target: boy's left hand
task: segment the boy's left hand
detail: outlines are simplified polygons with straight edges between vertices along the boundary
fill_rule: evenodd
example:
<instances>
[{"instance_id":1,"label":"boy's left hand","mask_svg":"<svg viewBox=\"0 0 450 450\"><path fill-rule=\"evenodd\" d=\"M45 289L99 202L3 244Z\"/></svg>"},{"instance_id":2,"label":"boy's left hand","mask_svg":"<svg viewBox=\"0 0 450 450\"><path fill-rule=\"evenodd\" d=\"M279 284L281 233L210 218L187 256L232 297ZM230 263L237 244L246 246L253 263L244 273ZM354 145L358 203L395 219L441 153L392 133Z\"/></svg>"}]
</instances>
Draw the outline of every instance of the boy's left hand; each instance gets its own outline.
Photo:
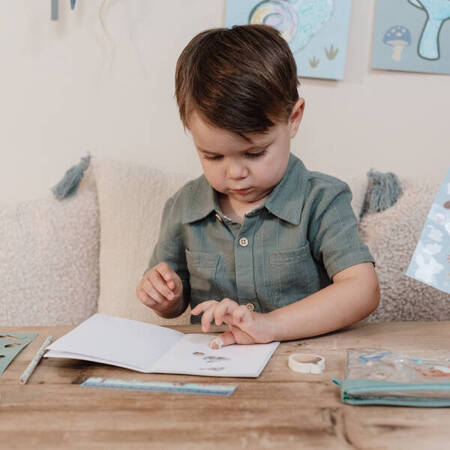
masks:
<instances>
[{"instance_id":1,"label":"boy's left hand","mask_svg":"<svg viewBox=\"0 0 450 450\"><path fill-rule=\"evenodd\" d=\"M243 344L266 343L273 341L272 325L266 314L250 311L246 305L240 305L229 298L225 298L220 302L213 300L203 302L196 306L191 312L194 316L204 312L201 320L203 332L208 332L210 328L210 323L214 321L218 325L225 323L229 326L229 330L222 334L212 339L209 345L213 348L235 344ZM214 345L219 343L218 338L222 341L221 345Z\"/></svg>"}]
</instances>

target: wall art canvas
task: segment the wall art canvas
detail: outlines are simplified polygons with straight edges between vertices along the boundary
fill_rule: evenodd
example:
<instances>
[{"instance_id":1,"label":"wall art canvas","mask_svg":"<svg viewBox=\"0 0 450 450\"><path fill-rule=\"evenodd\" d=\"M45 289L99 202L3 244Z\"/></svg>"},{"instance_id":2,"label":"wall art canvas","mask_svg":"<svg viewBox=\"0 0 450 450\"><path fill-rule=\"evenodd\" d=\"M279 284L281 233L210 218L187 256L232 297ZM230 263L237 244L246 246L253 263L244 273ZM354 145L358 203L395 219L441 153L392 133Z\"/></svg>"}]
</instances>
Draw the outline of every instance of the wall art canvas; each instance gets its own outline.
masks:
<instances>
[{"instance_id":1,"label":"wall art canvas","mask_svg":"<svg viewBox=\"0 0 450 450\"><path fill-rule=\"evenodd\" d=\"M264 24L272 26L278 29L289 44L296 61L299 76L330 79L344 79L346 52L350 18L351 0L276 0L266 1L244 0L227 0L226 26L250 24Z\"/></svg>"},{"instance_id":2,"label":"wall art canvas","mask_svg":"<svg viewBox=\"0 0 450 450\"><path fill-rule=\"evenodd\" d=\"M450 0L377 0L376 6L375 27L373 45L372 68L380 69L450 74Z\"/></svg>"}]
</instances>

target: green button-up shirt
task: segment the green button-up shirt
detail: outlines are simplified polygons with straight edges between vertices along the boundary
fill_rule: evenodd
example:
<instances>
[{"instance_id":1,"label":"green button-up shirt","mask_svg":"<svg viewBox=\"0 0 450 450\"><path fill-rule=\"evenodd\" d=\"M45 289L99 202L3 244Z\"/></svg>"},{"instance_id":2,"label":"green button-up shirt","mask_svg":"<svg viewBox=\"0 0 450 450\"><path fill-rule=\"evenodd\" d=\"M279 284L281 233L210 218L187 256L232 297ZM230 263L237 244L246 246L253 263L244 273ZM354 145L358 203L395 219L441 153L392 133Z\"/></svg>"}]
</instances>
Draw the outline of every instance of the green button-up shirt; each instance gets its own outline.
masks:
<instances>
[{"instance_id":1,"label":"green button-up shirt","mask_svg":"<svg viewBox=\"0 0 450 450\"><path fill-rule=\"evenodd\" d=\"M224 215L220 209L216 192L202 176L188 183L170 198L164 207L159 239L149 264L150 268L161 262L167 262L182 279L184 290L192 308L203 301L228 297L241 304L253 303L255 312L268 312L302 299L332 283L332 277L349 266L373 260L368 248L362 241L357 230L357 221L351 207L351 193L347 184L333 177L317 172L308 171L300 160L291 153L285 174L269 195L264 205L246 214L242 224L236 223ZM200 322L200 316L191 316L191 323Z\"/></svg>"}]
</instances>

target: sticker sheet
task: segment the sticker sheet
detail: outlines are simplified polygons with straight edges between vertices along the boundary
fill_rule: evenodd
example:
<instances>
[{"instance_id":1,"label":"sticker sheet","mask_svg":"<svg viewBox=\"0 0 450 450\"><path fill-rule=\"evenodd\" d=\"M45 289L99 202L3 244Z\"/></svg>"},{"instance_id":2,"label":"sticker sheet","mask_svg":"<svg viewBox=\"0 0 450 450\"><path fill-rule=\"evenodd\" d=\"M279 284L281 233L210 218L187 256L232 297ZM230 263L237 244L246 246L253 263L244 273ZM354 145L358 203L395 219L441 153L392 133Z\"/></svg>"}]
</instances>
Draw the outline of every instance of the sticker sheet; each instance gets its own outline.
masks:
<instances>
[{"instance_id":1,"label":"sticker sheet","mask_svg":"<svg viewBox=\"0 0 450 450\"><path fill-rule=\"evenodd\" d=\"M450 294L450 168L445 179L432 205L424 225L422 233L406 273L410 277L418 280Z\"/></svg>"}]
</instances>

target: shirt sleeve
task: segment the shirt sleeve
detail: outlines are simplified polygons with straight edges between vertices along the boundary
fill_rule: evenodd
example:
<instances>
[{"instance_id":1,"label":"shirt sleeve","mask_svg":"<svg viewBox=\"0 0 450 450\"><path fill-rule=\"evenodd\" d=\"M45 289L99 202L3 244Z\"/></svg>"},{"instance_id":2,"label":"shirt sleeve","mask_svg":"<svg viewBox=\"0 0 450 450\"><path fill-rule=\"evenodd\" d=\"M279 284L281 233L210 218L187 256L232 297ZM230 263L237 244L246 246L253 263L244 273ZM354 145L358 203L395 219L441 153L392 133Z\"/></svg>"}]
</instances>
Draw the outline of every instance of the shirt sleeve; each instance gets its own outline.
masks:
<instances>
[{"instance_id":1,"label":"shirt sleeve","mask_svg":"<svg viewBox=\"0 0 450 450\"><path fill-rule=\"evenodd\" d=\"M166 262L180 277L183 284L183 295L186 300L190 299L190 291L189 274L187 266L183 236L182 224L173 199L172 197L167 200L163 210L159 233L159 237L152 254L146 272L151 268L162 262Z\"/></svg>"},{"instance_id":2,"label":"shirt sleeve","mask_svg":"<svg viewBox=\"0 0 450 450\"><path fill-rule=\"evenodd\" d=\"M352 193L346 183L336 180L336 182L320 189L315 202L315 206L309 229L309 239L315 259L322 262L330 279L339 272L353 265L365 262L375 262L368 248L361 238L358 231L358 223L351 206Z\"/></svg>"}]
</instances>

